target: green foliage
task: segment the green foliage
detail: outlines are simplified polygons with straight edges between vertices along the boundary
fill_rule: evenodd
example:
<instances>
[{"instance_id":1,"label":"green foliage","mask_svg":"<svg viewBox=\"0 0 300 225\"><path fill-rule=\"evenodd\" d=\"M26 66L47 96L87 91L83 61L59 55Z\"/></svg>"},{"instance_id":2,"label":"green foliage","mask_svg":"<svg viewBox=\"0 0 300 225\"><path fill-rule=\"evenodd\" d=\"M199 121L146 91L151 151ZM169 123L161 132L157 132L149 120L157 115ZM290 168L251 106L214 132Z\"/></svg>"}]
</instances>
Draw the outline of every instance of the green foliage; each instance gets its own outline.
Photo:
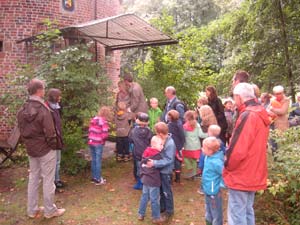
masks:
<instances>
[{"instance_id":1,"label":"green foliage","mask_svg":"<svg viewBox=\"0 0 300 225\"><path fill-rule=\"evenodd\" d=\"M82 129L76 123L72 122L68 122L64 124L64 127L63 132L65 146L63 151L62 152L62 157L61 164L62 170L69 174L74 175L78 173L87 166L87 161L79 156L76 152L80 150L81 149L86 147L86 144L83 138L84 134Z\"/></svg>"},{"instance_id":2,"label":"green foliage","mask_svg":"<svg viewBox=\"0 0 300 225\"><path fill-rule=\"evenodd\" d=\"M300 207L300 158L299 145L300 131L299 127L292 127L285 132L281 134L277 132L272 132L271 136L277 141L279 147L275 157L276 160L270 164L269 173L269 185L268 192L274 197L270 200L275 203L281 214L277 214L277 220L278 224L286 224L286 220L288 220L289 224L297 224L300 219L299 213Z\"/></svg>"}]
</instances>

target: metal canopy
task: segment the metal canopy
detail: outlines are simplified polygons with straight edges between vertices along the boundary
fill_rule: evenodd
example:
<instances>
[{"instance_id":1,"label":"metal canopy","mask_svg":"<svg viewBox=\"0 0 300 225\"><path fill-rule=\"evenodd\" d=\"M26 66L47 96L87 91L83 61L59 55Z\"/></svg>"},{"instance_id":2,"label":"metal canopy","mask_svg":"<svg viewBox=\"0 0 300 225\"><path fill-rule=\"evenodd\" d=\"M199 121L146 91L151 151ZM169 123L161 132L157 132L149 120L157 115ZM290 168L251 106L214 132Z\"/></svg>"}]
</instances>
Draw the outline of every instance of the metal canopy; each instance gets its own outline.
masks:
<instances>
[{"instance_id":1,"label":"metal canopy","mask_svg":"<svg viewBox=\"0 0 300 225\"><path fill-rule=\"evenodd\" d=\"M162 45L175 44L179 42L173 39L165 34L161 32L142 19L137 16L133 14L123 14L117 16L94 20L84 23L76 25L69 26L61 29L60 30L65 38L69 38L88 39L94 40L100 43L110 50L114 50L130 48L137 47L149 46ZM28 41L34 39L34 37L30 37L17 42Z\"/></svg>"}]
</instances>

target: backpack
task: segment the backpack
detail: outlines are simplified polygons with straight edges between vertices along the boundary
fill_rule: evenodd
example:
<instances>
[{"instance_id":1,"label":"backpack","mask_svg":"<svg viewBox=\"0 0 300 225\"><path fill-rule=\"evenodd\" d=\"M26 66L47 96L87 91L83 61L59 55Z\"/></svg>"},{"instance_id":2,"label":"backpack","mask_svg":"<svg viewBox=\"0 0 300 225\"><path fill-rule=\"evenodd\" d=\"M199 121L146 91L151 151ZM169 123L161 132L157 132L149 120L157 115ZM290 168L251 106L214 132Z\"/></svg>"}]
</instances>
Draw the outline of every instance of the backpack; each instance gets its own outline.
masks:
<instances>
[{"instance_id":1,"label":"backpack","mask_svg":"<svg viewBox=\"0 0 300 225\"><path fill-rule=\"evenodd\" d=\"M187 106L183 101L178 100L172 104L172 109L176 110L177 105L181 104L182 106L183 104L184 112L188 111L188 107Z\"/></svg>"}]
</instances>

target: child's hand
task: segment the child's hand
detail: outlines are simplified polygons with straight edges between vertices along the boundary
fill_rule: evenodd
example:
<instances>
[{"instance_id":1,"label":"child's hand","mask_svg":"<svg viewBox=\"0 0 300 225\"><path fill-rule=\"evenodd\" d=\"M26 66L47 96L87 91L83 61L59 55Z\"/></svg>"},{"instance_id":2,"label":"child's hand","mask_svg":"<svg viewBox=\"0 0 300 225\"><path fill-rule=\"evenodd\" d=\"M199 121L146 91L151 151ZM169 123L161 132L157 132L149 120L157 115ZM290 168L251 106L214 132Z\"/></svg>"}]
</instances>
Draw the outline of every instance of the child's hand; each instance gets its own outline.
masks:
<instances>
[{"instance_id":1,"label":"child's hand","mask_svg":"<svg viewBox=\"0 0 300 225\"><path fill-rule=\"evenodd\" d=\"M154 166L154 163L152 159L149 159L147 162L147 167L151 168L152 167Z\"/></svg>"}]
</instances>

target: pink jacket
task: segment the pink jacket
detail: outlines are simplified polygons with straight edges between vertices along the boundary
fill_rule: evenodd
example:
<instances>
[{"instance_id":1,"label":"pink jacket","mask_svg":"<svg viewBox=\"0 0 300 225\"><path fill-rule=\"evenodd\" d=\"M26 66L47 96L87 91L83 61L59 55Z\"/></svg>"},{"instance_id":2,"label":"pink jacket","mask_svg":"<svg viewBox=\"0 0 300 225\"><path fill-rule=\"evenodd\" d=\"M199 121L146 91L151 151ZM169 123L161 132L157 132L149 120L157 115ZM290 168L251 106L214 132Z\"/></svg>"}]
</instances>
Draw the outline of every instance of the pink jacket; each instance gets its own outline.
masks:
<instances>
[{"instance_id":1,"label":"pink jacket","mask_svg":"<svg viewBox=\"0 0 300 225\"><path fill-rule=\"evenodd\" d=\"M104 145L106 140L108 136L108 132L109 128L108 123L105 118L97 116L95 116L95 117L91 119L89 127L88 142L89 145Z\"/></svg>"}]
</instances>

